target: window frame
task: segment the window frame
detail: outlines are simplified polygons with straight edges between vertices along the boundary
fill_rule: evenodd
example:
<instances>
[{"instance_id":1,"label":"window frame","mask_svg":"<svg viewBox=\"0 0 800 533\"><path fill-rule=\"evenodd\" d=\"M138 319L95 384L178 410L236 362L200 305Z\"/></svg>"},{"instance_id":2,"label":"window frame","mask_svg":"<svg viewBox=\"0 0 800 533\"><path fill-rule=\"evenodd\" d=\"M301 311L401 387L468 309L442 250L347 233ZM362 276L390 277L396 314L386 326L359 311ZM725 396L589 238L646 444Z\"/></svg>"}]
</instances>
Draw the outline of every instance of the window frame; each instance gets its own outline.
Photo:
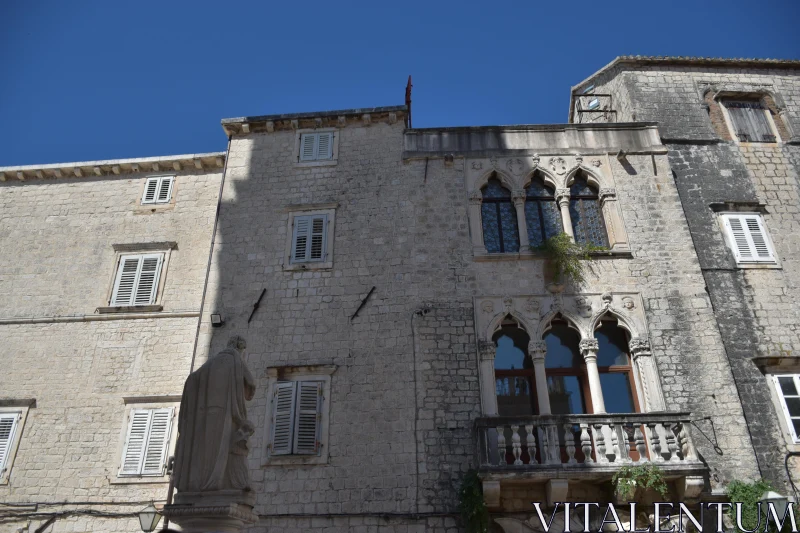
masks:
<instances>
[{"instance_id":1,"label":"window frame","mask_svg":"<svg viewBox=\"0 0 800 533\"><path fill-rule=\"evenodd\" d=\"M30 406L30 402L18 402L12 401L10 406L0 406L0 415L14 415L16 418L13 424L11 437L8 444L5 457L4 462L0 467L0 486L9 484L11 474L19 445L21 441Z\"/></svg>"},{"instance_id":2,"label":"window frame","mask_svg":"<svg viewBox=\"0 0 800 533\"><path fill-rule=\"evenodd\" d=\"M327 464L329 457L329 433L332 377L337 367L333 365L315 365L313 366L273 367L267 369L267 397L263 438L263 454L262 466L304 465L315 464ZM272 439L274 420L274 402L276 389L279 383L286 382L321 382L321 397L319 408L319 421L317 439L319 443L317 454L272 454Z\"/></svg>"},{"instance_id":3,"label":"window frame","mask_svg":"<svg viewBox=\"0 0 800 533\"><path fill-rule=\"evenodd\" d=\"M172 250L177 247L177 242L156 242L154 243L114 244L113 248L115 252L114 261L114 266L109 279L106 295L106 305L97 308L97 313L142 312L155 312L163 310L163 304L164 292ZM153 301L149 304L143 305L114 305L113 299L123 258L129 256L137 256L158 255L162 255Z\"/></svg>"},{"instance_id":4,"label":"window frame","mask_svg":"<svg viewBox=\"0 0 800 533\"><path fill-rule=\"evenodd\" d=\"M178 422L180 397L176 396L160 396L156 397L132 397L124 398L125 405L115 456L115 463L109 467L109 483L113 485L122 484L145 484L168 483L170 479L170 459L174 457L178 434L177 420ZM164 467L161 475L123 474L122 467L125 455L131 418L134 411L146 409L172 409L172 416L170 422L169 436L165 447L164 462Z\"/></svg>"},{"instance_id":5,"label":"window frame","mask_svg":"<svg viewBox=\"0 0 800 533\"><path fill-rule=\"evenodd\" d=\"M738 144L776 144L783 141L769 109L763 102L760 95L728 95L718 97L718 103L723 112L728 130L732 140ZM761 111L765 114L767 123L775 139L774 141L754 141L750 140L744 141L740 140L735 128L733 119L727 104L733 102L749 102L758 103L761 107Z\"/></svg>"},{"instance_id":6,"label":"window frame","mask_svg":"<svg viewBox=\"0 0 800 533\"><path fill-rule=\"evenodd\" d=\"M785 397L779 382L779 378L784 377L789 377L793 379L798 393L800 393L800 374L772 374L771 376L783 415L783 420L787 427L789 438L790 436L792 444L800 444L800 437L795 430L792 421L792 417L789 412ZM800 419L800 416L794 418Z\"/></svg>"},{"instance_id":7,"label":"window frame","mask_svg":"<svg viewBox=\"0 0 800 533\"><path fill-rule=\"evenodd\" d=\"M762 213L749 211L726 211L718 213L719 223L721 227L725 244L730 251L736 264L737 268L780 268L777 252L774 245L764 219ZM730 222L731 217L755 217L763 234L765 244L770 254L770 258L758 259L759 258L744 259L740 258L736 241ZM745 235L747 243L756 256L757 254L750 230L745 230Z\"/></svg>"},{"instance_id":8,"label":"window frame","mask_svg":"<svg viewBox=\"0 0 800 533\"><path fill-rule=\"evenodd\" d=\"M293 162L296 167L330 166L338 163L340 130L336 128L319 128L317 129L300 129L296 131L294 151L293 152ZM302 148L302 140L304 135L318 135L321 134L332 134L331 147L331 159L315 159L303 160L301 152ZM314 144L318 147L318 141Z\"/></svg>"},{"instance_id":9,"label":"window frame","mask_svg":"<svg viewBox=\"0 0 800 533\"><path fill-rule=\"evenodd\" d=\"M167 205L172 204L173 202L176 177L174 174L168 174L162 175L147 176L145 179L140 202L140 205L152 206ZM162 183L166 180L170 181L167 198L163 200L159 200L159 192L162 187ZM156 186L154 198L151 200L147 200L148 184L154 181L156 182Z\"/></svg>"},{"instance_id":10,"label":"window frame","mask_svg":"<svg viewBox=\"0 0 800 533\"><path fill-rule=\"evenodd\" d=\"M573 195L571 190L579 176L574 176L569 187L570 191L569 201L570 221L572 225L573 235L577 233L575 229L576 225L580 226L583 232L588 236L589 232L586 222L586 215L584 205L586 201L592 201L597 202L597 207L598 215L604 239L604 243L600 244L593 243L589 241L580 244L603 247L610 250L609 228L603 213L603 208L598 189L589 183L587 179L583 178L587 185L587 187L595 193L591 195ZM576 211L580 212L580 217L578 221L572 215L573 204ZM574 241L578 243L577 237L574 237Z\"/></svg>"},{"instance_id":11,"label":"window frame","mask_svg":"<svg viewBox=\"0 0 800 533\"><path fill-rule=\"evenodd\" d=\"M287 226L287 234L283 265L283 270L321 270L333 268L335 225L335 212L338 204L327 204L292 205L286 208L288 213ZM293 257L295 235L294 231L296 217L306 217L325 216L326 224L323 243L323 259L317 260L296 261Z\"/></svg>"},{"instance_id":12,"label":"window frame","mask_svg":"<svg viewBox=\"0 0 800 533\"><path fill-rule=\"evenodd\" d=\"M481 228L484 246L484 252L488 255L494 256L511 255L518 255L522 250L521 231L517 217L516 207L514 203L512 190L508 189L498 177L491 178L481 187L480 192L482 196L480 213L481 219ZM502 220L501 204L507 204L510 208L513 215L512 220L516 230L516 241L517 251L510 251L505 249L505 241ZM489 251L486 239L487 234L484 222L484 207L490 204L494 206L492 215L495 219L497 223L498 233L499 251ZM492 180L496 180L501 188L508 191L508 197L486 197L486 190Z\"/></svg>"}]
</instances>

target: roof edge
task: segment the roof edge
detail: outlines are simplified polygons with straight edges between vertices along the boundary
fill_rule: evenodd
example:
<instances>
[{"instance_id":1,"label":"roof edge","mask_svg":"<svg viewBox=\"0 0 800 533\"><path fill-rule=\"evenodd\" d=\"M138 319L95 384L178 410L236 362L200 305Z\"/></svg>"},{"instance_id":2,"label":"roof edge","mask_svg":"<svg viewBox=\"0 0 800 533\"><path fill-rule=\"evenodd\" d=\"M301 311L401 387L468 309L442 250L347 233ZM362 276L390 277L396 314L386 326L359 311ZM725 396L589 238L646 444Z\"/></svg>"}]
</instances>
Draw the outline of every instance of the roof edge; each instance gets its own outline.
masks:
<instances>
[{"instance_id":1,"label":"roof edge","mask_svg":"<svg viewBox=\"0 0 800 533\"><path fill-rule=\"evenodd\" d=\"M253 122L259 122L323 117L342 116L348 116L396 112L402 112L407 111L407 106L402 105L396 106L388 106L365 108L355 108L351 109L310 112L267 115L251 116L230 118L221 120L221 125L238 124Z\"/></svg>"}]
</instances>

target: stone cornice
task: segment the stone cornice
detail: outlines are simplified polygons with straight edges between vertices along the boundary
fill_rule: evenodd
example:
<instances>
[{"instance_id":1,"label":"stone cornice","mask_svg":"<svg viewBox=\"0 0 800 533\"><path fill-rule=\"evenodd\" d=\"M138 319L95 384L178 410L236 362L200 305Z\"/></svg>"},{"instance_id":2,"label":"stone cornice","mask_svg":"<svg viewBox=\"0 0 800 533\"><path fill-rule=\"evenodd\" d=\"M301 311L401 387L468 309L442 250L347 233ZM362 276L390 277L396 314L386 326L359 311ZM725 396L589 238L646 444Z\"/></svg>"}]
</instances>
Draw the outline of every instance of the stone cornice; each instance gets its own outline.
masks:
<instances>
[{"instance_id":1,"label":"stone cornice","mask_svg":"<svg viewBox=\"0 0 800 533\"><path fill-rule=\"evenodd\" d=\"M221 120L222 128L227 136L241 135L253 132L267 132L336 127L341 128L350 125L359 125L364 126L380 122L393 124L399 121L404 123L408 110L406 105L366 108L269 115L230 118Z\"/></svg>"},{"instance_id":2,"label":"stone cornice","mask_svg":"<svg viewBox=\"0 0 800 533\"><path fill-rule=\"evenodd\" d=\"M158 174L172 174L176 172L222 170L227 152L212 152L210 153L188 154L141 158L72 162L50 164L0 167L0 181L14 180L21 181L48 179L81 178L126 175L139 173Z\"/></svg>"}]
</instances>

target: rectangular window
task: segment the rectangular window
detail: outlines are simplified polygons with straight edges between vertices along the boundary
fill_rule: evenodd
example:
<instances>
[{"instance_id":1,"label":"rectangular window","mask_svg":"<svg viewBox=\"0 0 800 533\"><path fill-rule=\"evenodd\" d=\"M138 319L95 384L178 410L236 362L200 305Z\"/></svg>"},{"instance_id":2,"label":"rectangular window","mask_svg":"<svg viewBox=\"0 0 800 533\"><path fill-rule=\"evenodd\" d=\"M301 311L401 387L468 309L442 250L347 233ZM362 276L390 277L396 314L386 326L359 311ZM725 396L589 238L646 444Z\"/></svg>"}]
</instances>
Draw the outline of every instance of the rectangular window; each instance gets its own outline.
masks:
<instances>
[{"instance_id":1,"label":"rectangular window","mask_svg":"<svg viewBox=\"0 0 800 533\"><path fill-rule=\"evenodd\" d=\"M314 215L301 215L293 217L292 245L290 263L316 262L325 262L327 254L328 217L324 214L316 214Z\"/></svg>"},{"instance_id":2,"label":"rectangular window","mask_svg":"<svg viewBox=\"0 0 800 533\"><path fill-rule=\"evenodd\" d=\"M737 264L762 263L776 263L775 253L765 228L761 215L756 213L733 213L721 215L728 238L734 253Z\"/></svg>"},{"instance_id":3,"label":"rectangular window","mask_svg":"<svg viewBox=\"0 0 800 533\"><path fill-rule=\"evenodd\" d=\"M323 381L285 381L275 383L273 395L273 409L271 425L271 455L318 455L320 451L320 439L319 435L321 418L322 394Z\"/></svg>"},{"instance_id":4,"label":"rectangular window","mask_svg":"<svg viewBox=\"0 0 800 533\"><path fill-rule=\"evenodd\" d=\"M164 476L173 418L173 408L156 408L152 409L131 409L129 422L119 475L124 476Z\"/></svg>"},{"instance_id":5,"label":"rectangular window","mask_svg":"<svg viewBox=\"0 0 800 533\"><path fill-rule=\"evenodd\" d=\"M322 132L320 133L309 133L301 134L300 139L299 161L316 161L333 160L334 132Z\"/></svg>"},{"instance_id":6,"label":"rectangular window","mask_svg":"<svg viewBox=\"0 0 800 533\"><path fill-rule=\"evenodd\" d=\"M0 478L6 477L6 471L11 467L10 462L11 448L14 441L16 430L17 432L18 423L21 418L21 413L17 412L2 412L0 415Z\"/></svg>"},{"instance_id":7,"label":"rectangular window","mask_svg":"<svg viewBox=\"0 0 800 533\"><path fill-rule=\"evenodd\" d=\"M793 439L794 443L800 443L800 375L795 374L793 375L780 375L774 376L776 386L782 405L785 418Z\"/></svg>"},{"instance_id":8,"label":"rectangular window","mask_svg":"<svg viewBox=\"0 0 800 533\"><path fill-rule=\"evenodd\" d=\"M111 301L111 306L139 306L153 304L156 300L158 284L164 254L121 255L115 281Z\"/></svg>"},{"instance_id":9,"label":"rectangular window","mask_svg":"<svg viewBox=\"0 0 800 533\"><path fill-rule=\"evenodd\" d=\"M151 177L147 178L141 204L154 204L169 203L171 199L173 184L174 180L174 176L161 176L157 177Z\"/></svg>"},{"instance_id":10,"label":"rectangular window","mask_svg":"<svg viewBox=\"0 0 800 533\"><path fill-rule=\"evenodd\" d=\"M767 117L768 110L758 101L734 101L728 100L723 102L729 114L734 133L740 142L767 142L772 143L776 142L776 137Z\"/></svg>"}]
</instances>

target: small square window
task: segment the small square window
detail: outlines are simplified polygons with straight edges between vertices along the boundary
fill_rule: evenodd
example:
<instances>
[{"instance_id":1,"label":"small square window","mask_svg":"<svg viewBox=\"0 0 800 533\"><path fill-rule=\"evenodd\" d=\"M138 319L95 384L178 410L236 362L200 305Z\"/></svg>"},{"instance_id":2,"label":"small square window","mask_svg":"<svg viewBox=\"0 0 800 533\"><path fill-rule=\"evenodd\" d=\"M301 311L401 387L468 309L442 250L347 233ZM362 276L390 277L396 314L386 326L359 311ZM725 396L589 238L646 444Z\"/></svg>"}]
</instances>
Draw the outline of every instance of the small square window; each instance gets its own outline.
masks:
<instances>
[{"instance_id":1,"label":"small square window","mask_svg":"<svg viewBox=\"0 0 800 533\"><path fill-rule=\"evenodd\" d=\"M333 159L333 142L334 132L324 132L322 133L311 133L301 134L300 151L299 157L301 161L310 161L329 160Z\"/></svg>"},{"instance_id":2,"label":"small square window","mask_svg":"<svg viewBox=\"0 0 800 533\"><path fill-rule=\"evenodd\" d=\"M172 193L174 180L174 176L159 176L155 177L149 177L146 181L141 204L160 204L169 203L172 197Z\"/></svg>"},{"instance_id":3,"label":"small square window","mask_svg":"<svg viewBox=\"0 0 800 533\"><path fill-rule=\"evenodd\" d=\"M110 305L115 306L145 306L153 304L156 300L164 253L150 254L124 255L120 257L111 298Z\"/></svg>"},{"instance_id":4,"label":"small square window","mask_svg":"<svg viewBox=\"0 0 800 533\"><path fill-rule=\"evenodd\" d=\"M760 101L752 100L723 100L722 102L727 111L735 138L741 142L764 143L775 143L777 138L768 116L769 112Z\"/></svg>"},{"instance_id":5,"label":"small square window","mask_svg":"<svg viewBox=\"0 0 800 533\"><path fill-rule=\"evenodd\" d=\"M758 264L777 264L775 252L760 214L756 213L728 213L721 215L729 245L733 252L737 265Z\"/></svg>"},{"instance_id":6,"label":"small square window","mask_svg":"<svg viewBox=\"0 0 800 533\"><path fill-rule=\"evenodd\" d=\"M316 270L333 268L333 258L334 222L336 204L315 204L311 205L297 205L289 207L288 226L288 235L285 251L286 255L283 266L285 270Z\"/></svg>"}]
</instances>

